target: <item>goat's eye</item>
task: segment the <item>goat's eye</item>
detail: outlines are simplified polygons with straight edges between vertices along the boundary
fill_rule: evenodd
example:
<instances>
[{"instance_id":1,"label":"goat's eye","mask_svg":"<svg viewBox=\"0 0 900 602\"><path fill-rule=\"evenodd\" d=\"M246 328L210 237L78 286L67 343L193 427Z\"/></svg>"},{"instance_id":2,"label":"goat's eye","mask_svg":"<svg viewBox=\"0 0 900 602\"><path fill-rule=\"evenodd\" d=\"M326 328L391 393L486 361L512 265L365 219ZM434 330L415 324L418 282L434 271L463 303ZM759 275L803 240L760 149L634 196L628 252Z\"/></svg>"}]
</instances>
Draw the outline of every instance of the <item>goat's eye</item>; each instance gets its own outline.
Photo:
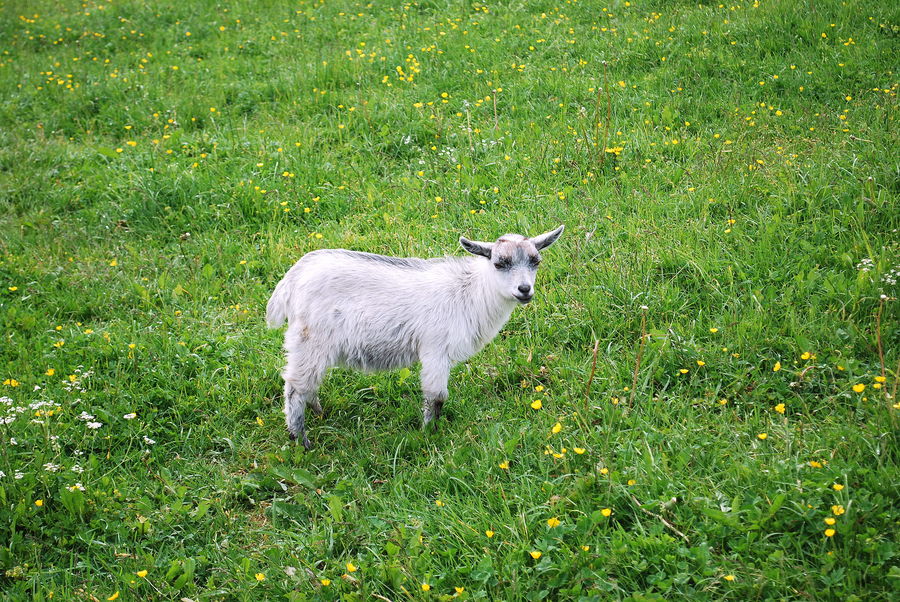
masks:
<instances>
[{"instance_id":1,"label":"goat's eye","mask_svg":"<svg viewBox=\"0 0 900 602\"><path fill-rule=\"evenodd\" d=\"M495 268L498 270L505 270L510 268L510 263L506 261L501 260L494 263Z\"/></svg>"},{"instance_id":2,"label":"goat's eye","mask_svg":"<svg viewBox=\"0 0 900 602\"><path fill-rule=\"evenodd\" d=\"M531 258L529 262L530 266L535 269L540 265L541 261L540 259L536 258Z\"/></svg>"}]
</instances>

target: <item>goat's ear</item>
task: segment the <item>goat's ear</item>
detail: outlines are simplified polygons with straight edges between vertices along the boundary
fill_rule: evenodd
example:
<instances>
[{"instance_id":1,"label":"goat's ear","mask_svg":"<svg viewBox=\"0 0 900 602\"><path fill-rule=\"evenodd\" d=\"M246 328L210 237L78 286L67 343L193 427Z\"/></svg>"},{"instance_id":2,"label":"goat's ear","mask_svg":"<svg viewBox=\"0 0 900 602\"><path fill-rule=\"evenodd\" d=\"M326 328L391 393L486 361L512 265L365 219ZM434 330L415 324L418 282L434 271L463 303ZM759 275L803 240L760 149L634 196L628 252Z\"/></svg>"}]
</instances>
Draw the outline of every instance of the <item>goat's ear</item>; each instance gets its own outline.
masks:
<instances>
[{"instance_id":1,"label":"goat's ear","mask_svg":"<svg viewBox=\"0 0 900 602\"><path fill-rule=\"evenodd\" d=\"M468 252L474 255L478 255L491 258L492 244L488 243L470 240L464 237L460 237L459 241L462 247Z\"/></svg>"},{"instance_id":2,"label":"goat's ear","mask_svg":"<svg viewBox=\"0 0 900 602\"><path fill-rule=\"evenodd\" d=\"M531 239L532 242L539 251L553 244L560 236L564 230L564 225L560 225L557 229L537 236Z\"/></svg>"}]
</instances>

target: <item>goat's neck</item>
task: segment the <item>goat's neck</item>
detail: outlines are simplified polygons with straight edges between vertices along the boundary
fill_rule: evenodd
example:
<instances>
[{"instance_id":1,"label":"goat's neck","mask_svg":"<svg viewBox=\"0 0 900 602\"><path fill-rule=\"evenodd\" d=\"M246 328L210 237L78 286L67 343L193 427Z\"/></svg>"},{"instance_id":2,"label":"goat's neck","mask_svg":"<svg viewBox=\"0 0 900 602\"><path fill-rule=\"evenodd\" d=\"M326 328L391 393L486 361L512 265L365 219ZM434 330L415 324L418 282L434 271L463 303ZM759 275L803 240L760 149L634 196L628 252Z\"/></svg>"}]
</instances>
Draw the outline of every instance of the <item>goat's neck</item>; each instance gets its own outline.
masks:
<instances>
[{"instance_id":1,"label":"goat's neck","mask_svg":"<svg viewBox=\"0 0 900 602\"><path fill-rule=\"evenodd\" d=\"M466 318L472 329L473 339L479 348L491 340L508 320L517 303L503 295L490 271L493 267L486 268L476 262L473 266L470 283L471 289L464 297L465 301L463 310Z\"/></svg>"}]
</instances>

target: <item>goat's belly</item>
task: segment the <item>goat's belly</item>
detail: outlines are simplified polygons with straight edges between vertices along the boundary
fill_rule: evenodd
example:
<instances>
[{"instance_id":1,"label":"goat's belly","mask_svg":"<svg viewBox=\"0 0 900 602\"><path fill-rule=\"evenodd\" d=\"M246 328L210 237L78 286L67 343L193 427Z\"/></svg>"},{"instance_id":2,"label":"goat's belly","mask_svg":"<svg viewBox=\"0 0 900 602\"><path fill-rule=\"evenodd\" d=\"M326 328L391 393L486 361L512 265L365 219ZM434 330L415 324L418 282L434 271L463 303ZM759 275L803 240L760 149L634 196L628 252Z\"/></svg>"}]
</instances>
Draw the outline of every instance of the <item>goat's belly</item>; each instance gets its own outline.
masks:
<instances>
[{"instance_id":1,"label":"goat's belly","mask_svg":"<svg viewBox=\"0 0 900 602\"><path fill-rule=\"evenodd\" d=\"M417 354L411 350L376 344L376 345L355 346L348 349L343 349L338 362L347 367L368 372L396 369L409 366L418 361Z\"/></svg>"}]
</instances>

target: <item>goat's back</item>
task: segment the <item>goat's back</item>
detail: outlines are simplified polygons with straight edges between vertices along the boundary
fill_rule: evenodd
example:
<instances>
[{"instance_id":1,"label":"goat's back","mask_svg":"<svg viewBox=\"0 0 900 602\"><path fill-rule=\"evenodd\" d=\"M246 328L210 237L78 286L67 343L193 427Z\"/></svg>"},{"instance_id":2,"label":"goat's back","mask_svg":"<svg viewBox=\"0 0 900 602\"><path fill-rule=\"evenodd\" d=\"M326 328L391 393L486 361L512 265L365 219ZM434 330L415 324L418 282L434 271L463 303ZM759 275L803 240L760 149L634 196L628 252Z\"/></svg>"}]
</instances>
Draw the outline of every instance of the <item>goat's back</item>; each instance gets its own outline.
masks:
<instances>
[{"instance_id":1,"label":"goat's back","mask_svg":"<svg viewBox=\"0 0 900 602\"><path fill-rule=\"evenodd\" d=\"M309 323L313 318L327 321L329 315L334 318L352 316L378 321L419 315L424 311L437 310L448 295L453 295L468 273L468 258L441 258L435 259L401 258L339 249L308 252L288 272L277 286L267 306L267 321L271 327L277 327L296 316Z\"/></svg>"}]
</instances>

